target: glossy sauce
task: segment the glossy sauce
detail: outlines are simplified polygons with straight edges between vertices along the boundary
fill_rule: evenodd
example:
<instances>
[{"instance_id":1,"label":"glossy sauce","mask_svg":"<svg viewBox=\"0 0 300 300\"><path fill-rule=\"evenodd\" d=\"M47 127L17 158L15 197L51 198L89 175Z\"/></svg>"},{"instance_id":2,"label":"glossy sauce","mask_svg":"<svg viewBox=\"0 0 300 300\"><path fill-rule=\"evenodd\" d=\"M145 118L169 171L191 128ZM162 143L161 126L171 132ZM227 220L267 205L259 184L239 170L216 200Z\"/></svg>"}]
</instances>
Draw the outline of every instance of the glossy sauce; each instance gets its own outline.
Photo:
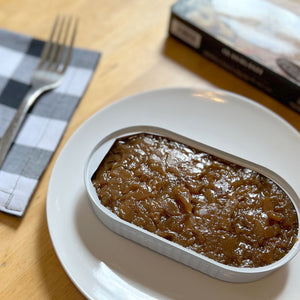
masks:
<instances>
[{"instance_id":1,"label":"glossy sauce","mask_svg":"<svg viewBox=\"0 0 300 300\"><path fill-rule=\"evenodd\" d=\"M93 176L92 181L101 203L122 219L127 221L178 244L195 251L224 264L240 267L258 267L268 265L282 258L292 247L297 239L298 229L298 220L294 206L284 191L268 178L254 171L226 161L189 147L181 143L162 137L149 134L136 134L116 141Z\"/></svg>"}]
</instances>

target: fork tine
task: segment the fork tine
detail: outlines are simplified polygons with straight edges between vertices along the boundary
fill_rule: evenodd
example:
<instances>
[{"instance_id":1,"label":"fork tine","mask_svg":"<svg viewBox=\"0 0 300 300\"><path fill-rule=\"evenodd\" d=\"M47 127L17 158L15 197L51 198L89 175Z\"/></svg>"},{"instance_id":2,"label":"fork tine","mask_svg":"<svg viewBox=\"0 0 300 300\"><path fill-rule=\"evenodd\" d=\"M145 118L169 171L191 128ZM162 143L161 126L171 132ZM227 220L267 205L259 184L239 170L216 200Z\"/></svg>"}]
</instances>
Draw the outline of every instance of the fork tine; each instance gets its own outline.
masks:
<instances>
[{"instance_id":1,"label":"fork tine","mask_svg":"<svg viewBox=\"0 0 300 300\"><path fill-rule=\"evenodd\" d=\"M64 34L62 43L59 47L58 56L57 54L56 64L54 68L56 70L57 70L61 62L65 48L66 48L67 40L68 35L72 18L70 16L67 21L66 29Z\"/></svg>"},{"instance_id":2,"label":"fork tine","mask_svg":"<svg viewBox=\"0 0 300 300\"><path fill-rule=\"evenodd\" d=\"M49 56L48 65L47 69L50 70L51 70L51 68L52 64L56 62L59 51L59 50L61 47L60 45L62 33L63 33L65 25L65 17L62 17L58 19L58 24L59 22L56 33L55 31L56 38L55 36L55 41L52 42L51 47L52 45Z\"/></svg>"},{"instance_id":3,"label":"fork tine","mask_svg":"<svg viewBox=\"0 0 300 300\"><path fill-rule=\"evenodd\" d=\"M64 73L70 61L74 45L74 43L77 31L78 22L78 18L76 18L74 22L73 32L72 32L70 44L68 48L68 49L64 63L63 67L61 71L61 73ZM71 21L70 22L71 24Z\"/></svg>"},{"instance_id":4,"label":"fork tine","mask_svg":"<svg viewBox=\"0 0 300 300\"><path fill-rule=\"evenodd\" d=\"M43 48L40 60L40 65L39 63L38 68L42 67L45 62L46 62L47 58L49 55L51 48L53 42L52 42L56 31L59 20L59 16L57 16L54 23L50 36L48 40L44 46L44 48Z\"/></svg>"},{"instance_id":5,"label":"fork tine","mask_svg":"<svg viewBox=\"0 0 300 300\"><path fill-rule=\"evenodd\" d=\"M38 68L45 68L46 70L64 73L70 61L77 29L78 21L77 17L74 21L72 17L65 18L67 17L63 17L57 16L55 20L51 34L49 39L45 45L41 56L41 60ZM74 23L72 32L69 34L72 23Z\"/></svg>"}]
</instances>

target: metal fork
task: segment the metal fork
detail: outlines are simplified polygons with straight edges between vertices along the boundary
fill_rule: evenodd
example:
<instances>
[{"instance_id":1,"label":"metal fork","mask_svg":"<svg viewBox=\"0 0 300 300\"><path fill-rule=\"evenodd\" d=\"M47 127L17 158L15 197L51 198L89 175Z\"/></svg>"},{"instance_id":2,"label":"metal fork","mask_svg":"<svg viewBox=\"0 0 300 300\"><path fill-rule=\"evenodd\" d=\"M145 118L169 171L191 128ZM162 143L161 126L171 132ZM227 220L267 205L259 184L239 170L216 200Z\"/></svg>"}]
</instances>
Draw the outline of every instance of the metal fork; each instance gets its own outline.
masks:
<instances>
[{"instance_id":1,"label":"metal fork","mask_svg":"<svg viewBox=\"0 0 300 300\"><path fill-rule=\"evenodd\" d=\"M28 112L40 95L47 91L57 88L61 83L63 76L70 61L71 56L77 29L78 20L71 17L62 17L58 16L55 21L53 27L50 37L43 49L38 67L34 72L31 79L31 87L26 95L8 128L1 139L0 144L0 168L6 157L8 152L11 147Z\"/></svg>"}]
</instances>

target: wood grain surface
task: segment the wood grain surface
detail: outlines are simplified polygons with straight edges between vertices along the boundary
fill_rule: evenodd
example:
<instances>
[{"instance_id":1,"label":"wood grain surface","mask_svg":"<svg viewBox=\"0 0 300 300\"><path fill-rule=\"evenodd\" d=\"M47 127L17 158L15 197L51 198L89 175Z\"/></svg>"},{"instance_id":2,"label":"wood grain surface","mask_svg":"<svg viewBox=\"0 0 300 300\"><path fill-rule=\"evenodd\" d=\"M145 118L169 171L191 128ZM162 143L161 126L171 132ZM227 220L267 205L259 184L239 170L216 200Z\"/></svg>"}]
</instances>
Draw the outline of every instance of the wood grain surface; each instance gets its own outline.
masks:
<instances>
[{"instance_id":1,"label":"wood grain surface","mask_svg":"<svg viewBox=\"0 0 300 300\"><path fill-rule=\"evenodd\" d=\"M170 8L175 0L153 0L149 1L135 0L42 0L0 0L0 28L6 29L43 39L47 39L54 19L57 14L77 15L80 19L78 35L76 41L77 46L102 52L101 60L88 89L76 111L56 152L42 177L26 213L23 218L17 218L0 212L0 299L83 299L82 295L67 276L56 255L49 236L46 219L46 198L49 179L56 160L65 143L79 126L98 110L119 99L132 94L152 89L181 86L203 88L212 87L224 89L248 97L267 107L281 116L300 131L300 115L219 67L200 56L178 42L167 37ZM291 2L291 8L296 8L295 3Z\"/></svg>"}]
</instances>

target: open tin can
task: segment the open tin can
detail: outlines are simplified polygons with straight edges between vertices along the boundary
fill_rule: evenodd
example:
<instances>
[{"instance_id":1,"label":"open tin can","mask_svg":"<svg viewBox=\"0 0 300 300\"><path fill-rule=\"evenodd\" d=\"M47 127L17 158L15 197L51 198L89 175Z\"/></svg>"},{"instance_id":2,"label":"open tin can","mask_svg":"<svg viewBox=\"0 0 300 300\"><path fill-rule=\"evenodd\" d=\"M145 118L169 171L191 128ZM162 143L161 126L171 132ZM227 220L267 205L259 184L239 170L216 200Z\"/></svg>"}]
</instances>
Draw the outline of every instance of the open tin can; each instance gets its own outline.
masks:
<instances>
[{"instance_id":1,"label":"open tin can","mask_svg":"<svg viewBox=\"0 0 300 300\"><path fill-rule=\"evenodd\" d=\"M185 137L171 131L161 128L150 126L134 126L118 130L108 135L95 146L90 155L86 164L84 178L86 187L90 200L92 208L99 219L109 228L118 234L186 265L194 269L204 273L212 277L229 282L251 282L262 278L286 264L289 261L296 255L300 248L299 234L299 198L297 194L287 182L277 174L270 170L264 167L199 142ZM207 153L240 166L248 168L261 174L272 180L275 183L287 194L294 206L298 217L298 235L297 240L293 246L285 256L279 260L269 265L260 267L235 267L223 264L168 240L135 225L125 221L120 218L107 208L101 204L92 182L93 175L109 151L116 140L123 137L140 133L147 133L162 136L181 143L193 148Z\"/></svg>"}]
</instances>

